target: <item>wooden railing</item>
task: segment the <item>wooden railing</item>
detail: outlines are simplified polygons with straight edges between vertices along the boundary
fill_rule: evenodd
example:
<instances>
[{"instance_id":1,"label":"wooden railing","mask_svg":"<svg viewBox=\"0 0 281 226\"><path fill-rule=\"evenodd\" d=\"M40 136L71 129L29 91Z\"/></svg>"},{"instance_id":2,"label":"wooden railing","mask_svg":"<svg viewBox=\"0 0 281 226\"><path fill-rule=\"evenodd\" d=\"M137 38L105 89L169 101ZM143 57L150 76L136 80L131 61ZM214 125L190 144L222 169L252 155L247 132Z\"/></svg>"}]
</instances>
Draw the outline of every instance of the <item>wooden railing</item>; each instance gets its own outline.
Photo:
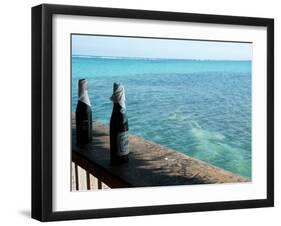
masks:
<instances>
[{"instance_id":1,"label":"wooden railing","mask_svg":"<svg viewBox=\"0 0 281 226\"><path fill-rule=\"evenodd\" d=\"M76 138L75 121L73 116L72 143L72 160L74 164L74 174L75 176L73 186L77 191L83 188L90 189L116 188L135 187L158 186L180 185L201 184L227 183L242 182L247 182L250 180L222 169L202 161L193 158L173 150L145 140L137 136L129 135L129 147L130 151L129 162L118 166L114 166L110 165L109 136L109 128L97 122L93 122L93 133L92 142L83 146L76 145ZM84 186L80 185L80 177L79 167L86 171L83 180ZM97 184L92 186L95 182Z\"/></svg>"},{"instance_id":2,"label":"wooden railing","mask_svg":"<svg viewBox=\"0 0 281 226\"><path fill-rule=\"evenodd\" d=\"M101 180L94 176L86 170L74 162L72 162L71 167L72 182L71 186L71 190L74 191L97 190L100 189L110 189L106 184L101 181Z\"/></svg>"}]
</instances>

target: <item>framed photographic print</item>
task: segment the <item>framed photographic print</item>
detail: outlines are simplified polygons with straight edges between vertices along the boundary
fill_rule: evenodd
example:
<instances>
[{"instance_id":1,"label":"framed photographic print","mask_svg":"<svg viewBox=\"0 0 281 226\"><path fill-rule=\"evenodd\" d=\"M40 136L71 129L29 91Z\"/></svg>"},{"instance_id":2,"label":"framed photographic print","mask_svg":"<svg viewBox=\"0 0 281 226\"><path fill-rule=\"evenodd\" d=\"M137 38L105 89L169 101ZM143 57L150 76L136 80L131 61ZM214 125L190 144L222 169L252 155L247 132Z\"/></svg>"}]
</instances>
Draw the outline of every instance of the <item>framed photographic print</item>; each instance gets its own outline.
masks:
<instances>
[{"instance_id":1,"label":"framed photographic print","mask_svg":"<svg viewBox=\"0 0 281 226\"><path fill-rule=\"evenodd\" d=\"M246 208L274 206L274 19L137 10L42 4L32 8L32 217L41 221L48 221L141 215Z\"/></svg>"}]
</instances>

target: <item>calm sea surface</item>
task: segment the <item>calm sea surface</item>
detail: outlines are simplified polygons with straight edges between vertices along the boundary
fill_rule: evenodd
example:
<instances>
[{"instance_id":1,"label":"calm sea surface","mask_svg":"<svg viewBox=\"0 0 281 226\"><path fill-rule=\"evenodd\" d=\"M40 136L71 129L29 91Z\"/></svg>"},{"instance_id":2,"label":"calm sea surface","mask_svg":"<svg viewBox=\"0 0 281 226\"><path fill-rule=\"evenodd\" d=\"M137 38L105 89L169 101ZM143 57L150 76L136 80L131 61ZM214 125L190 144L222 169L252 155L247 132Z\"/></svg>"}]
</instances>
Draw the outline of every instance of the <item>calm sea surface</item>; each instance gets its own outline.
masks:
<instances>
[{"instance_id":1,"label":"calm sea surface","mask_svg":"<svg viewBox=\"0 0 281 226\"><path fill-rule=\"evenodd\" d=\"M146 139L210 163L238 174L251 178L251 61L215 61L140 59L112 58L72 56L72 111L75 111L77 100L77 81L81 78L87 78L89 83L89 93L92 105L93 119L109 125L112 108L112 104L109 98L112 93L112 82L122 82L126 89L126 102L130 133L141 136Z\"/></svg>"}]
</instances>

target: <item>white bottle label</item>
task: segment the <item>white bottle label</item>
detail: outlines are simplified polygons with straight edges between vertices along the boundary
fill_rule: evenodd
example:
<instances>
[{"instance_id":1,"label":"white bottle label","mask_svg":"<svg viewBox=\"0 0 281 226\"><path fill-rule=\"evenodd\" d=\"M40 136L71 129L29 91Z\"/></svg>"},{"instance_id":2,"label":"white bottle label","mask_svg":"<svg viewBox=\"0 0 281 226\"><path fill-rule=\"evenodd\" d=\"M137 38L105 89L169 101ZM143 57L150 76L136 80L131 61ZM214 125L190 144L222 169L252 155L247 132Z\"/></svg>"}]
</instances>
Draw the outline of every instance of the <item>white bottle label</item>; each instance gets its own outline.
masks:
<instances>
[{"instance_id":1,"label":"white bottle label","mask_svg":"<svg viewBox=\"0 0 281 226\"><path fill-rule=\"evenodd\" d=\"M128 132L126 131L124 132L118 133L117 138L118 156L123 156L129 154L128 136Z\"/></svg>"}]
</instances>

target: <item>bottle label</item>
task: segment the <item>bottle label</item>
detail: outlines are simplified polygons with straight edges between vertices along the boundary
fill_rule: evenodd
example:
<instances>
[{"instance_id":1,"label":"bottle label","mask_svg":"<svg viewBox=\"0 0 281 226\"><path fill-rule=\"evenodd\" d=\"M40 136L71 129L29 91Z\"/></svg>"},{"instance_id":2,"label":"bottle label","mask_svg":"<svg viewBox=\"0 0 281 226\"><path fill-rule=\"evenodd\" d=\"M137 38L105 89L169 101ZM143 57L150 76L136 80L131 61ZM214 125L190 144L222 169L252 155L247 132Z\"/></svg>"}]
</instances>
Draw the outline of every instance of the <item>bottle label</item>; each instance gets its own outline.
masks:
<instances>
[{"instance_id":1,"label":"bottle label","mask_svg":"<svg viewBox=\"0 0 281 226\"><path fill-rule=\"evenodd\" d=\"M118 156L123 156L129 154L128 136L128 132L126 131L124 132L118 133L117 138L118 154L117 152Z\"/></svg>"}]
</instances>

